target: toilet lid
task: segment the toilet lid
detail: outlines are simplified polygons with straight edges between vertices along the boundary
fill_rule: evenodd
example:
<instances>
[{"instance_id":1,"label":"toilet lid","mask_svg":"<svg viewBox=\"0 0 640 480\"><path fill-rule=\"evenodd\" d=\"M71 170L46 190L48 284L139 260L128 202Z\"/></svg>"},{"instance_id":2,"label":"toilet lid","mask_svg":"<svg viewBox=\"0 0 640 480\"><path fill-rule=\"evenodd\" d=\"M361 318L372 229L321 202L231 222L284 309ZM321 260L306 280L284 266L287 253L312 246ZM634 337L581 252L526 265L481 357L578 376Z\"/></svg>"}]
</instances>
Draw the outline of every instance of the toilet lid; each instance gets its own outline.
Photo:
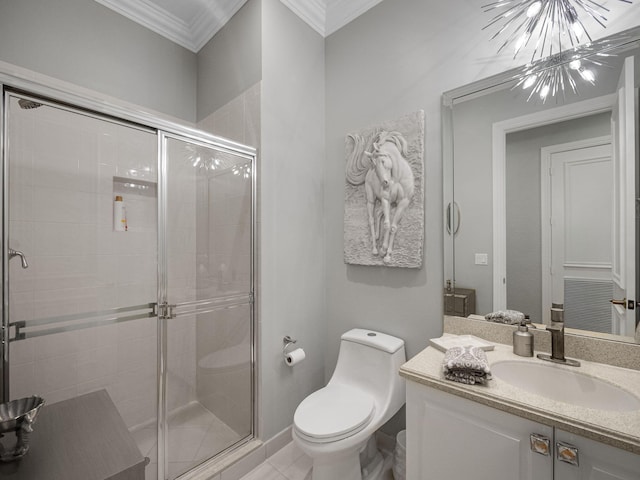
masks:
<instances>
[{"instance_id":1,"label":"toilet lid","mask_svg":"<svg viewBox=\"0 0 640 480\"><path fill-rule=\"evenodd\" d=\"M297 431L305 435L319 440L338 437L343 438L356 433L369 423L375 411L373 397L357 389L342 385L328 385L307 397L298 407L294 416L294 424Z\"/></svg>"}]
</instances>

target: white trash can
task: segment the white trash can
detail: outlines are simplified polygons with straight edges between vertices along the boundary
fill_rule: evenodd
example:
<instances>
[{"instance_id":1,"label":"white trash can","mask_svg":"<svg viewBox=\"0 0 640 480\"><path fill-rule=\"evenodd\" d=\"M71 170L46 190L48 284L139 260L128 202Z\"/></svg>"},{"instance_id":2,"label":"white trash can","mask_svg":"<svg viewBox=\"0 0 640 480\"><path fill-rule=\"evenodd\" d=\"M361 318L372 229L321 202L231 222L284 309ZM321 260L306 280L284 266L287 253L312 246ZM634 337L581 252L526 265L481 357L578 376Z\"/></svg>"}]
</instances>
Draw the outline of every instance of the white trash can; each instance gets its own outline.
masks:
<instances>
[{"instance_id":1,"label":"white trash can","mask_svg":"<svg viewBox=\"0 0 640 480\"><path fill-rule=\"evenodd\" d=\"M396 443L394 451L393 460L393 465L392 469L394 478L396 480L406 480L406 430L402 430L397 434L396 439Z\"/></svg>"}]
</instances>

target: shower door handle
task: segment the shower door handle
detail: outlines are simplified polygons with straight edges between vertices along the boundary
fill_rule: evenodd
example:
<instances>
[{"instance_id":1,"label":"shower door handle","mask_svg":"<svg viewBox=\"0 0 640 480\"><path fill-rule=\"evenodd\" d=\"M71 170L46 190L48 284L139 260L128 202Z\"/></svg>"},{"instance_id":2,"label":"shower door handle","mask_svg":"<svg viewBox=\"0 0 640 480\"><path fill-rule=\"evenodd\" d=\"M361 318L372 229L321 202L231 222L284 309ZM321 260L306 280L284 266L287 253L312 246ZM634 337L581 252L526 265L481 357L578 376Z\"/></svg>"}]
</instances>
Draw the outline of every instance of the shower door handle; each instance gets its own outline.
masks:
<instances>
[{"instance_id":1,"label":"shower door handle","mask_svg":"<svg viewBox=\"0 0 640 480\"><path fill-rule=\"evenodd\" d=\"M19 256L21 260L21 264L23 269L29 268L28 267L28 263L25 255L23 252L19 251L10 248L8 249L9 259L10 259L16 256Z\"/></svg>"}]
</instances>

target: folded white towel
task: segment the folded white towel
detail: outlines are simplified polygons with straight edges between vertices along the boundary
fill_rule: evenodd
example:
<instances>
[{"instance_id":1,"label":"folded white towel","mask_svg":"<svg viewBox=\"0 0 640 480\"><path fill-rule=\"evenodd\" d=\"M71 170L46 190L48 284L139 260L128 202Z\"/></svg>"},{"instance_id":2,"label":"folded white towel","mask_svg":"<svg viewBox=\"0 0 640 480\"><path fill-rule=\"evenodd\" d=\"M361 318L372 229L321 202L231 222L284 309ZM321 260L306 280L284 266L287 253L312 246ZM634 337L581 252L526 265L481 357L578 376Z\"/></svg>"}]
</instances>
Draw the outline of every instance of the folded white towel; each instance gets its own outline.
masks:
<instances>
[{"instance_id":1,"label":"folded white towel","mask_svg":"<svg viewBox=\"0 0 640 480\"><path fill-rule=\"evenodd\" d=\"M502 310L494 312L485 315L486 320L495 322L499 323L510 324L520 324L525 318L524 313L514 310Z\"/></svg>"},{"instance_id":2,"label":"folded white towel","mask_svg":"<svg viewBox=\"0 0 640 480\"><path fill-rule=\"evenodd\" d=\"M488 360L485 352L480 347L464 346L456 346L448 349L445 354L443 362L443 371L446 379L467 384L485 384L491 377L491 373Z\"/></svg>"}]
</instances>

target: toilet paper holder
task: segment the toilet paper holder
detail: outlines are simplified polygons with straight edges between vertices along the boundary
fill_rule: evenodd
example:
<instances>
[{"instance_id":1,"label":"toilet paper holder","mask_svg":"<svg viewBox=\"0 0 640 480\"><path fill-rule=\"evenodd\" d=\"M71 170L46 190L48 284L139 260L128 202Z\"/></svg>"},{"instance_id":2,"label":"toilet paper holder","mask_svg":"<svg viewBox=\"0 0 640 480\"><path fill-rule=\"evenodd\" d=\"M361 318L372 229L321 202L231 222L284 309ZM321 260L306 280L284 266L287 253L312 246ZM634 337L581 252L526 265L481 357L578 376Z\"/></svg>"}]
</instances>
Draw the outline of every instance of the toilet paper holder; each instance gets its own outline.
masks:
<instances>
[{"instance_id":1,"label":"toilet paper holder","mask_svg":"<svg viewBox=\"0 0 640 480\"><path fill-rule=\"evenodd\" d=\"M297 339L293 339L288 335L283 338L283 355L287 356L285 355L289 352L287 352L287 348L297 343Z\"/></svg>"}]
</instances>

